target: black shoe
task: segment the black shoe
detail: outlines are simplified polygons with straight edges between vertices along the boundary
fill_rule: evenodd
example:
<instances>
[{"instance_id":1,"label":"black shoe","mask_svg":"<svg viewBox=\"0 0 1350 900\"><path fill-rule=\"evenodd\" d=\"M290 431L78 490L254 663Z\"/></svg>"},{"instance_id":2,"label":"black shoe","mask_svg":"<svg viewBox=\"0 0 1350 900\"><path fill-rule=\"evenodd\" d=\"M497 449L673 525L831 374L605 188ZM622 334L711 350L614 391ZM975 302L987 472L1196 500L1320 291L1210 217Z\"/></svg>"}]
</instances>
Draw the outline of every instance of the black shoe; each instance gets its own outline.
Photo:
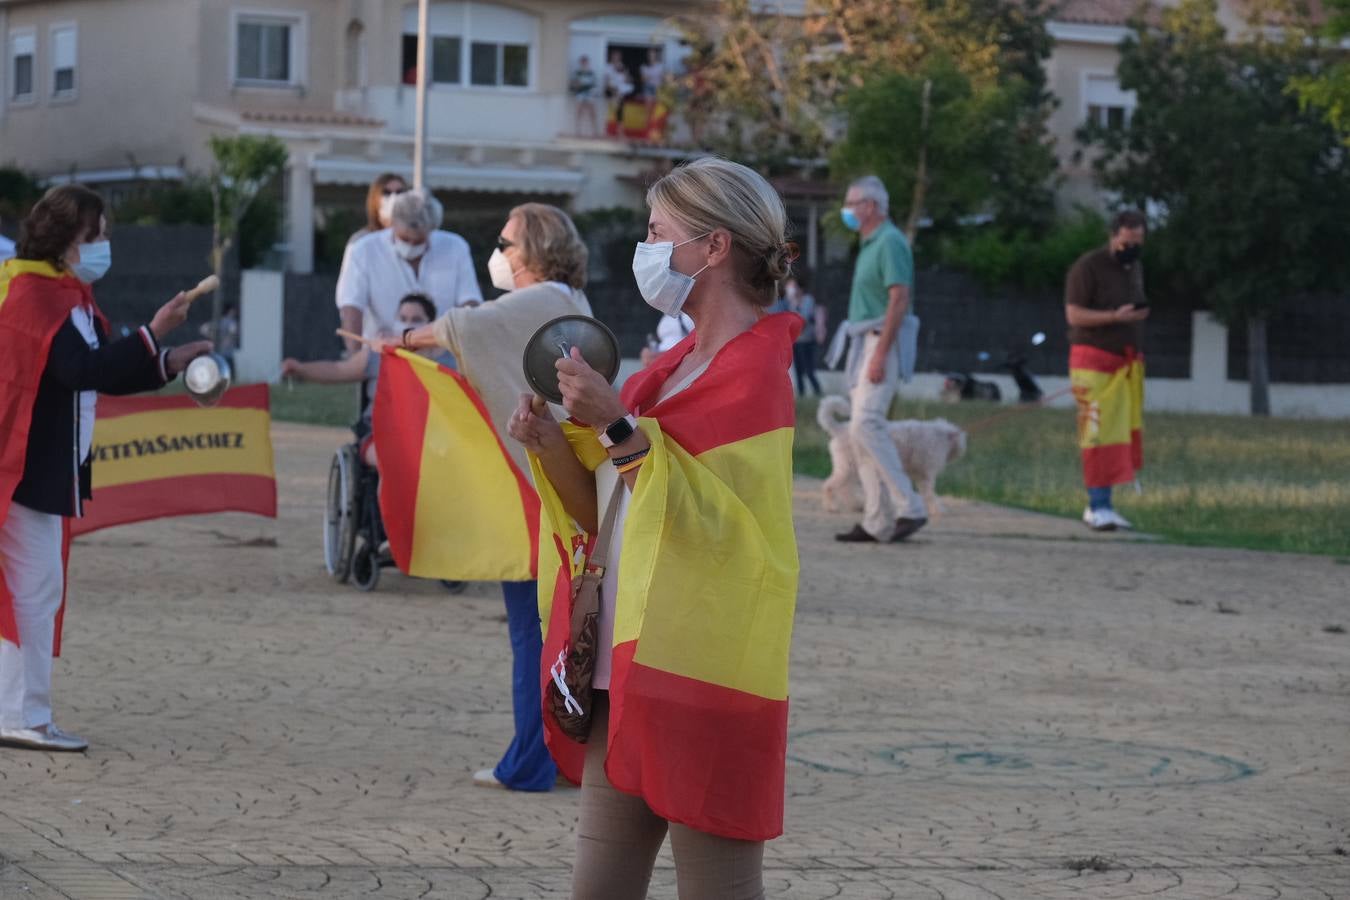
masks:
<instances>
[{"instance_id":1,"label":"black shoe","mask_svg":"<svg viewBox=\"0 0 1350 900\"><path fill-rule=\"evenodd\" d=\"M835 534L835 540L842 542L877 542L877 539L869 533L859 524L856 524L850 532Z\"/></svg>"},{"instance_id":2,"label":"black shoe","mask_svg":"<svg viewBox=\"0 0 1350 900\"><path fill-rule=\"evenodd\" d=\"M926 525L928 520L924 518L915 519L902 517L896 520L895 530L891 538L891 542L900 542L905 540Z\"/></svg>"}]
</instances>

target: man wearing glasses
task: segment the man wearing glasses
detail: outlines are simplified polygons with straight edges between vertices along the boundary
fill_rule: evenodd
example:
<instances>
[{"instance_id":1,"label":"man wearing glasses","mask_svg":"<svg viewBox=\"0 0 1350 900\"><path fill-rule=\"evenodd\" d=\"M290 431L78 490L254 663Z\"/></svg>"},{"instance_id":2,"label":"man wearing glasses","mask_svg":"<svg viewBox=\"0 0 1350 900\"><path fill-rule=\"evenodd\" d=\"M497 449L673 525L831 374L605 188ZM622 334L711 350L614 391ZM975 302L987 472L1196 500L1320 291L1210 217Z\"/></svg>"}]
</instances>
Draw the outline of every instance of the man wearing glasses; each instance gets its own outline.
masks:
<instances>
[{"instance_id":1,"label":"man wearing glasses","mask_svg":"<svg viewBox=\"0 0 1350 900\"><path fill-rule=\"evenodd\" d=\"M467 243L461 236L441 229L443 207L428 190L416 190L395 194L390 210L390 227L369 234L352 244L345 258L335 294L344 329L371 338L397 336L399 304L404 296L415 293L430 297L438 316L453 308L481 303L482 297ZM349 341L348 351L355 351L354 342Z\"/></svg>"}]
</instances>

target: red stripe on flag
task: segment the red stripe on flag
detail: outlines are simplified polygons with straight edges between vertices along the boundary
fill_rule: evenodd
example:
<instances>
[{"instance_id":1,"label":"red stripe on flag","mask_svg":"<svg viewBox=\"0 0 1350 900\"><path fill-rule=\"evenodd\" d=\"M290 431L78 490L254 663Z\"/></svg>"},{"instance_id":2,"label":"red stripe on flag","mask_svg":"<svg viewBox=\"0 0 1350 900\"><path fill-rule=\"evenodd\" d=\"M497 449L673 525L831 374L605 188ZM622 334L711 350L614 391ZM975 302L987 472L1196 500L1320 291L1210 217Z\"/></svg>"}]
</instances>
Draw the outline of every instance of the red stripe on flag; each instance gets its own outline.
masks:
<instances>
[{"instance_id":1,"label":"red stripe on flag","mask_svg":"<svg viewBox=\"0 0 1350 900\"><path fill-rule=\"evenodd\" d=\"M792 342L802 327L802 318L793 313L781 313L763 317L748 331L737 336L717 353L705 374L685 390L662 402L654 403L669 376L695 345L695 332L665 354L652 367L634 375L625 384L620 398L625 406L639 415L658 418L663 432L673 438L685 451L695 456L724 445L795 424L795 398L788 379ZM705 412L709 407L738 409L735 417L713 418Z\"/></svg>"},{"instance_id":2,"label":"red stripe on flag","mask_svg":"<svg viewBox=\"0 0 1350 900\"><path fill-rule=\"evenodd\" d=\"M93 499L85 504L85 516L71 521L72 535L77 536L108 527L166 517L232 511L252 513L275 518L277 507L275 480L268 476L224 473L214 473L149 480L99 488Z\"/></svg>"},{"instance_id":3,"label":"red stripe on flag","mask_svg":"<svg viewBox=\"0 0 1350 900\"><path fill-rule=\"evenodd\" d=\"M1081 344L1074 344L1070 346L1069 369L1080 369L1108 374L1112 374L1130 363L1130 358L1092 346Z\"/></svg>"},{"instance_id":4,"label":"red stripe on flag","mask_svg":"<svg viewBox=\"0 0 1350 900\"><path fill-rule=\"evenodd\" d=\"M1133 451L1132 443L1117 443L1082 450L1082 458L1085 486L1089 488L1108 487L1131 482L1135 477L1135 468L1132 461Z\"/></svg>"},{"instance_id":5,"label":"red stripe on flag","mask_svg":"<svg viewBox=\"0 0 1350 900\"><path fill-rule=\"evenodd\" d=\"M610 695L611 707L606 772L611 784L622 791L642 797L654 812L670 821L729 838L756 841L772 840L782 834L788 702L772 700L634 663L635 641L614 648L612 683L624 686Z\"/></svg>"},{"instance_id":6,"label":"red stripe on flag","mask_svg":"<svg viewBox=\"0 0 1350 900\"><path fill-rule=\"evenodd\" d=\"M429 407L429 396L424 385L409 365L391 352L381 360L380 375L377 381L377 395L373 410L373 431L385 439L376 442L380 474L378 497L383 523L393 556L401 572L409 571L414 543L416 512Z\"/></svg>"},{"instance_id":7,"label":"red stripe on flag","mask_svg":"<svg viewBox=\"0 0 1350 900\"><path fill-rule=\"evenodd\" d=\"M1137 471L1143 469L1143 457L1142 434L1139 429L1131 429L1131 461L1133 468Z\"/></svg>"},{"instance_id":8,"label":"red stripe on flag","mask_svg":"<svg viewBox=\"0 0 1350 900\"><path fill-rule=\"evenodd\" d=\"M156 396L152 395L127 397L100 395L97 410L98 418L103 419L146 412L160 412L178 409L196 409L201 406L189 395ZM270 411L270 396L267 384L253 384L229 389L212 408L262 409Z\"/></svg>"},{"instance_id":9,"label":"red stripe on flag","mask_svg":"<svg viewBox=\"0 0 1350 900\"><path fill-rule=\"evenodd\" d=\"M571 557L564 549L561 538L555 533L553 537L554 546L560 558L560 566L555 581L549 620L545 625L545 642L541 660L540 672L546 745L563 775L575 784L581 784L586 746L573 741L559 730L551 714L548 704L549 686L552 679L550 668L569 640L572 596L570 575Z\"/></svg>"}]
</instances>

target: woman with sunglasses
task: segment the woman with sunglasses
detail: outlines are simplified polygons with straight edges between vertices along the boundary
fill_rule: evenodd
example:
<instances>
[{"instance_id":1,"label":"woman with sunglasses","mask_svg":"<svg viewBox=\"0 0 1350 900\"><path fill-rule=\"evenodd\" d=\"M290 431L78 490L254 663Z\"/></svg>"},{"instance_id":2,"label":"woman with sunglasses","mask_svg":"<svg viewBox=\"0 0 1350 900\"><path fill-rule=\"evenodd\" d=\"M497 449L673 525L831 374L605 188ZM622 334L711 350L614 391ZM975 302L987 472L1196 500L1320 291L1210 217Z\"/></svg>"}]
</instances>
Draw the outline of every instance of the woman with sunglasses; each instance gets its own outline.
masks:
<instances>
[{"instance_id":1,"label":"woman with sunglasses","mask_svg":"<svg viewBox=\"0 0 1350 900\"><path fill-rule=\"evenodd\" d=\"M522 393L530 392L521 363L526 342L544 323L563 315L592 313L583 289L586 279L587 249L568 214L550 205L529 203L512 209L488 264L493 286L507 293L482 306L453 308L430 325L403 332L402 345L413 350L439 346L455 355L459 370L481 397L501 441L522 473L530 470L523 446L507 439L507 426ZM540 691L541 630L535 581L502 583L513 659L512 671L514 735L504 756L495 767L482 769L473 776L477 785L532 791L551 790L556 780L556 768L544 743Z\"/></svg>"},{"instance_id":2,"label":"woman with sunglasses","mask_svg":"<svg viewBox=\"0 0 1350 900\"><path fill-rule=\"evenodd\" d=\"M392 207L394 199L400 194L409 190L407 182L398 174L386 172L378 176L369 187L365 204L367 218L365 226L351 235L347 243L348 247L368 234L390 227L392 220Z\"/></svg>"}]
</instances>

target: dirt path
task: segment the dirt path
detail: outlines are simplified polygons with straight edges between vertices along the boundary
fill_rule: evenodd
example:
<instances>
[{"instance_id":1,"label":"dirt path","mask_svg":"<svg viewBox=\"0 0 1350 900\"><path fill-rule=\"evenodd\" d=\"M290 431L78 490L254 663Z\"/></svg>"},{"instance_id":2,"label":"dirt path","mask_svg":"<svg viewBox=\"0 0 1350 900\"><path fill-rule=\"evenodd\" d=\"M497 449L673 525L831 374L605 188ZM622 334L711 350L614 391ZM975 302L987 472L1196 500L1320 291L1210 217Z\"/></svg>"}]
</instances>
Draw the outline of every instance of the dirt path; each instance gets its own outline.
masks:
<instances>
[{"instance_id":1,"label":"dirt path","mask_svg":"<svg viewBox=\"0 0 1350 900\"><path fill-rule=\"evenodd\" d=\"M803 572L795 638L787 832L766 854L772 898L1350 897L1350 636L1325 629L1350 626L1346 567L1330 559L1177 548L1146 541L1090 536L1077 523L957 501L909 546L843 546L829 539L850 520L820 513L814 480L799 481L797 515ZM471 788L469 773L496 760L510 733L507 645L499 590L485 584L452 598L437 585L388 574L375 595L333 585L322 572L318 527L329 455L343 431L280 425L275 428L282 508L279 522L229 515L128 526L91 535L74 549L66 652L55 681L58 722L92 740L85 757L0 750L0 897L348 897L536 898L566 896L577 793L522 795ZM668 857L656 875L651 897L675 897Z\"/></svg>"}]
</instances>

